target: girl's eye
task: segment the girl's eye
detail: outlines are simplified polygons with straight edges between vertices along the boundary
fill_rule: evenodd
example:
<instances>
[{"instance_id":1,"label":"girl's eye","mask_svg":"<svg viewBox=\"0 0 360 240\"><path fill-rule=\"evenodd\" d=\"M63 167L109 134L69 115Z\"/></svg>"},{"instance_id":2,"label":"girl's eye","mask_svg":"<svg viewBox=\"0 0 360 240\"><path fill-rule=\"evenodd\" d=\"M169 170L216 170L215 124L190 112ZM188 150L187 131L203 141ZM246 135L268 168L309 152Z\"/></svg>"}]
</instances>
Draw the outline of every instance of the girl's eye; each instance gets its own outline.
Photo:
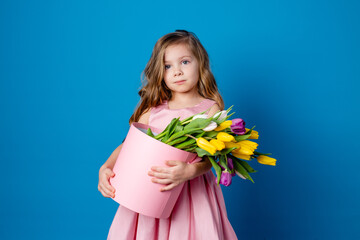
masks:
<instances>
[{"instance_id":1,"label":"girl's eye","mask_svg":"<svg viewBox=\"0 0 360 240\"><path fill-rule=\"evenodd\" d=\"M170 65L165 65L165 70L169 69L170 67Z\"/></svg>"},{"instance_id":2,"label":"girl's eye","mask_svg":"<svg viewBox=\"0 0 360 240\"><path fill-rule=\"evenodd\" d=\"M189 61L188 60L184 60L183 62L185 65L189 63Z\"/></svg>"}]
</instances>

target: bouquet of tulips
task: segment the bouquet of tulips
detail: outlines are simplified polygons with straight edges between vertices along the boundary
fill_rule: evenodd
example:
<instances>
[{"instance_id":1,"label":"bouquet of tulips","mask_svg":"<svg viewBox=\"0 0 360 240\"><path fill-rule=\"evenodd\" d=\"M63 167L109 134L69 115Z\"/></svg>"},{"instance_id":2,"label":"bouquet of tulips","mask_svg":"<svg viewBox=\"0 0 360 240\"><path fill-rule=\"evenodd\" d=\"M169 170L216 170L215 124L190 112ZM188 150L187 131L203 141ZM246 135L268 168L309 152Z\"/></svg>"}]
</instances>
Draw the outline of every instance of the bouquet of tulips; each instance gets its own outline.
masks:
<instances>
[{"instance_id":1,"label":"bouquet of tulips","mask_svg":"<svg viewBox=\"0 0 360 240\"><path fill-rule=\"evenodd\" d=\"M209 117L203 112L192 116L181 121L177 118L174 118L163 131L155 136L152 132L150 128L146 131L148 135L160 141L179 149L190 152L196 153L200 157L207 156L212 164L217 176L217 184L222 184L226 186L230 186L232 177L236 174L243 179L248 179L254 182L249 173L256 172L246 161L256 158L259 163L276 166L276 159L270 157L266 154L255 151L258 147L257 143L247 139L258 139L258 132L254 130L254 127L250 129L245 128L245 123L243 119L237 118L230 120L229 119L233 114L229 114L232 108L231 106L229 109L218 112L213 116Z\"/></svg>"}]
</instances>

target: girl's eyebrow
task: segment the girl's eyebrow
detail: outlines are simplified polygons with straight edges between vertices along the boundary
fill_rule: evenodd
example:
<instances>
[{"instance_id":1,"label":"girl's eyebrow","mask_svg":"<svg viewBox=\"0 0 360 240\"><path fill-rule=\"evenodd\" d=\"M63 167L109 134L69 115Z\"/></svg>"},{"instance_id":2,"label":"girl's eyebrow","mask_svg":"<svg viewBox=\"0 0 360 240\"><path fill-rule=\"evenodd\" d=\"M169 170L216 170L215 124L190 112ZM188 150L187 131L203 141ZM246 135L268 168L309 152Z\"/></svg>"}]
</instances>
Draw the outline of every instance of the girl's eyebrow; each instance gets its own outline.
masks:
<instances>
[{"instance_id":1,"label":"girl's eyebrow","mask_svg":"<svg viewBox=\"0 0 360 240\"><path fill-rule=\"evenodd\" d=\"M181 59L186 57L193 58L190 56L183 56L177 59ZM165 60L166 61L164 61L165 63L170 62Z\"/></svg>"}]
</instances>

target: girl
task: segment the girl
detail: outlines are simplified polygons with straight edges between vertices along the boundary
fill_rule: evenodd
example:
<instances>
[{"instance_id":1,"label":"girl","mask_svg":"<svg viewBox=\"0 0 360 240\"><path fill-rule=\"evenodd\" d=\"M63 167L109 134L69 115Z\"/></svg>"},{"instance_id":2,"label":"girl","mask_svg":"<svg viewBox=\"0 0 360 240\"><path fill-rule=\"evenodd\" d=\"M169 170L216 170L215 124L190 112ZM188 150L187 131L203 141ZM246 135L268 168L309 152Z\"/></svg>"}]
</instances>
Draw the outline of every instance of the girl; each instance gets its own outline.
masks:
<instances>
[{"instance_id":1,"label":"girl","mask_svg":"<svg viewBox=\"0 0 360 240\"><path fill-rule=\"evenodd\" d=\"M180 116L180 120L209 109L207 114L211 116L224 108L223 100L218 91L214 77L210 70L208 54L195 34L180 29L164 36L158 40L154 48L150 59L144 71L144 85L139 92L141 98L140 103L128 122L138 122L150 125L163 130L173 118ZM233 229L227 217L226 209L221 189L216 183L214 174L210 171L212 164L205 158L200 161L189 164L169 159L166 163L169 167L161 167L153 166L148 173L154 183L165 185L160 191L168 191L185 181L184 187L170 217L166 219L151 218L132 211L120 205L113 220L108 236L108 240L133 239L147 240L158 239L182 240L186 239L197 240L204 239L208 240L215 239L233 240L237 238ZM114 197L116 192L109 182L110 177L116 176L112 170L118 155L121 149L120 145L99 170L99 180L98 189L104 197Z\"/></svg>"}]
</instances>

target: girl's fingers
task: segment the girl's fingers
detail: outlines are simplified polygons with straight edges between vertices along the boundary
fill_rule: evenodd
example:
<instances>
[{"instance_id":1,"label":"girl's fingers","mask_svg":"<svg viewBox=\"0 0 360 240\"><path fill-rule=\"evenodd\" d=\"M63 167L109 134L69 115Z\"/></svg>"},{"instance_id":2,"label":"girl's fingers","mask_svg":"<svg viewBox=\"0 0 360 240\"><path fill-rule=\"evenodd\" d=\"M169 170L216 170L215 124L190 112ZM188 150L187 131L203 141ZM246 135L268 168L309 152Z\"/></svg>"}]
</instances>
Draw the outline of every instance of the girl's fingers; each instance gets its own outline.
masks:
<instances>
[{"instance_id":1,"label":"girl's fingers","mask_svg":"<svg viewBox=\"0 0 360 240\"><path fill-rule=\"evenodd\" d=\"M114 187L112 186L111 185L109 181L110 178L106 175L105 176L103 175L100 180L100 183L103 185L105 185L103 186L111 191L115 191Z\"/></svg>"},{"instance_id":2,"label":"girl's fingers","mask_svg":"<svg viewBox=\"0 0 360 240\"><path fill-rule=\"evenodd\" d=\"M110 168L106 168L100 172L99 176L99 180L98 189L104 197L114 197L115 195L115 188L112 186L111 185L109 181L110 178L115 176L115 174Z\"/></svg>"},{"instance_id":3,"label":"girl's fingers","mask_svg":"<svg viewBox=\"0 0 360 240\"><path fill-rule=\"evenodd\" d=\"M171 183L173 184L170 184L160 189L161 192L167 191L172 189L178 185L175 183Z\"/></svg>"},{"instance_id":4,"label":"girl's fingers","mask_svg":"<svg viewBox=\"0 0 360 240\"><path fill-rule=\"evenodd\" d=\"M99 186L100 190L98 191L102 190L100 191L106 194L105 195L103 193L104 197L106 195L106 197L113 197L115 196L114 192L107 188L102 184L100 182Z\"/></svg>"},{"instance_id":5,"label":"girl's fingers","mask_svg":"<svg viewBox=\"0 0 360 240\"><path fill-rule=\"evenodd\" d=\"M151 168L151 170L155 172L164 173L169 173L169 168L167 167L155 167L157 166Z\"/></svg>"},{"instance_id":6,"label":"girl's fingers","mask_svg":"<svg viewBox=\"0 0 360 240\"><path fill-rule=\"evenodd\" d=\"M157 177L155 178L160 178L164 179L165 178L169 178L169 174L165 173L162 173L150 171L148 173L149 176Z\"/></svg>"},{"instance_id":7,"label":"girl's fingers","mask_svg":"<svg viewBox=\"0 0 360 240\"><path fill-rule=\"evenodd\" d=\"M111 192L115 191L115 188L108 182L110 181L105 181L103 182L104 184L103 183L104 187L110 191L113 191Z\"/></svg>"},{"instance_id":8,"label":"girl's fingers","mask_svg":"<svg viewBox=\"0 0 360 240\"><path fill-rule=\"evenodd\" d=\"M179 163L179 161L173 160L169 160L165 162L167 164L165 165L172 166L177 166Z\"/></svg>"},{"instance_id":9,"label":"girl's fingers","mask_svg":"<svg viewBox=\"0 0 360 240\"><path fill-rule=\"evenodd\" d=\"M98 189L103 196L106 197L111 197L105 192L104 191L100 186L101 185L98 185Z\"/></svg>"},{"instance_id":10,"label":"girl's fingers","mask_svg":"<svg viewBox=\"0 0 360 240\"><path fill-rule=\"evenodd\" d=\"M164 184L164 185L172 183L173 182L169 179L165 179L153 178L150 180L155 183Z\"/></svg>"},{"instance_id":11,"label":"girl's fingers","mask_svg":"<svg viewBox=\"0 0 360 240\"><path fill-rule=\"evenodd\" d=\"M115 173L109 168L108 168L104 170L105 174L108 178L116 176L115 175Z\"/></svg>"},{"instance_id":12,"label":"girl's fingers","mask_svg":"<svg viewBox=\"0 0 360 240\"><path fill-rule=\"evenodd\" d=\"M104 189L106 189L108 193L113 194L115 193L115 188L112 186L107 182L106 183L104 186Z\"/></svg>"}]
</instances>

